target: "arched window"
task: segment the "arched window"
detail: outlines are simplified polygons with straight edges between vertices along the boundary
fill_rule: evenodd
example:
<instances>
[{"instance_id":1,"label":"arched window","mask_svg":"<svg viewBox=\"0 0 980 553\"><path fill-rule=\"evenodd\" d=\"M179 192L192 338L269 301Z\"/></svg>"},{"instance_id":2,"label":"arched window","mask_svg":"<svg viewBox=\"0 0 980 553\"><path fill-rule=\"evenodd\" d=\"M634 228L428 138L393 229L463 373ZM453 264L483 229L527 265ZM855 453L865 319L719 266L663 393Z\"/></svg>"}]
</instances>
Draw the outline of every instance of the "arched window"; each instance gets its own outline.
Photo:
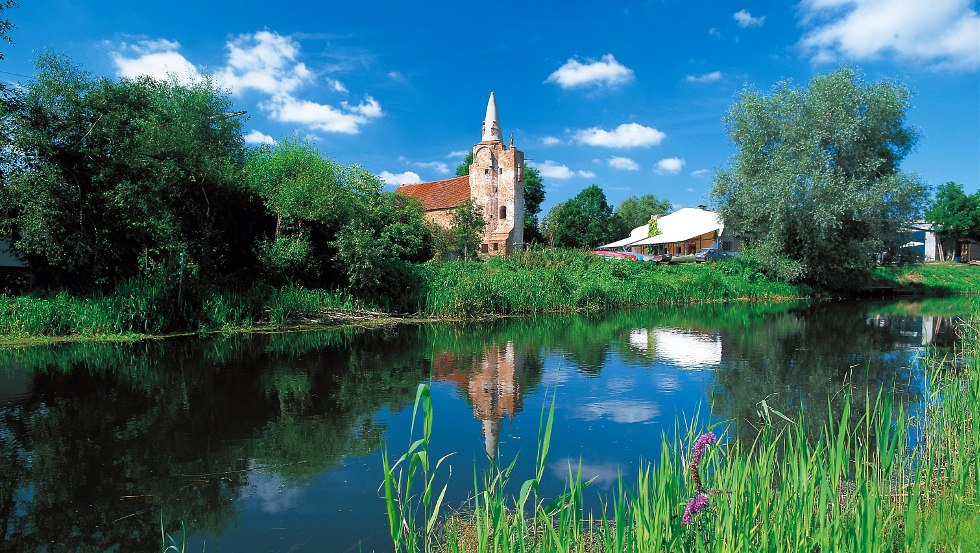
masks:
<instances>
[{"instance_id":1,"label":"arched window","mask_svg":"<svg viewBox=\"0 0 980 553\"><path fill-rule=\"evenodd\" d=\"M501 206L499 210L500 215L500 219L504 220L505 219L507 218L507 210L506 206Z\"/></svg>"}]
</instances>

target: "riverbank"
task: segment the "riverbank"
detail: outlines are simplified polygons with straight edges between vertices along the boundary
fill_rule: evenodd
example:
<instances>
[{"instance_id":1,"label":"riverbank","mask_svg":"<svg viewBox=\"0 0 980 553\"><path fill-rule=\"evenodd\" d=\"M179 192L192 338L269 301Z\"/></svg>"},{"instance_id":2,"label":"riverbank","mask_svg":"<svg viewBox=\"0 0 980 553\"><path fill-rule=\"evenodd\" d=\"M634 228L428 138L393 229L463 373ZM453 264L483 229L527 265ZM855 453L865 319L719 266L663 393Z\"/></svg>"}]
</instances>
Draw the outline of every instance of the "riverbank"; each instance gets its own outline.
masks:
<instances>
[{"instance_id":1,"label":"riverbank","mask_svg":"<svg viewBox=\"0 0 980 553\"><path fill-rule=\"evenodd\" d=\"M189 334L285 331L336 325L376 325L599 310L623 307L733 301L771 301L811 297L811 288L773 281L739 258L720 263L663 265L609 260L568 250L544 250L481 261L456 261L410 265L401 289L388 291L386 297L367 302L344 290L321 290L289 285L281 287L260 286L246 291L204 291L179 300L174 287L132 281L110 293L79 297L64 292L0 297L0 346L24 346L67 341L134 341ZM980 268L957 264L938 263L901 268L878 269L872 279L874 285L883 289L923 295L947 295L980 291Z\"/></svg>"},{"instance_id":2,"label":"riverbank","mask_svg":"<svg viewBox=\"0 0 980 553\"><path fill-rule=\"evenodd\" d=\"M566 492L555 498L538 496L539 484L545 473L555 407L542 415L535 473L522 483L504 459L474 482L470 503L460 511L448 512L441 504L439 479L448 469L428 462L442 453L430 450L432 407L425 384L420 387L415 406L424 421L421 437L402 458L385 457L385 490L392 540L396 551L466 551L471 553L580 551L584 552L697 551L972 551L980 548L980 336L980 312L974 312L972 321L961 325L961 340L953 356L930 356L924 361L922 400L905 411L889 389L860 396L843 391L843 410L839 417L830 416L816 440L807 436L802 415L773 411L760 401L758 433L746 440L728 424L711 424L695 419L676 424L669 437L663 436L659 460L642 465L635 487L620 487L601 499L602 512L585 512L583 498L591 489L573 463L568 467ZM412 481L421 482L422 489L412 489Z\"/></svg>"}]
</instances>

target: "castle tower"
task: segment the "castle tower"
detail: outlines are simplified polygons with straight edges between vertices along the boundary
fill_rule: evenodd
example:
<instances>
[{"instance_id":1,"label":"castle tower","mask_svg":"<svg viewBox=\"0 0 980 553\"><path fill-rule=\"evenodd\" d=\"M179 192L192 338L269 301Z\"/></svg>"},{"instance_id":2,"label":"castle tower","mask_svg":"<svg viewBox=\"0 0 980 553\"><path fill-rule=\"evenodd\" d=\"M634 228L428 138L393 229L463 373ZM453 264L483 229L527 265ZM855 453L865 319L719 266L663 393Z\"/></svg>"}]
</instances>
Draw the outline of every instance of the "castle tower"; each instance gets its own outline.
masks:
<instances>
[{"instance_id":1,"label":"castle tower","mask_svg":"<svg viewBox=\"0 0 980 553\"><path fill-rule=\"evenodd\" d=\"M522 249L525 211L523 177L524 153L514 147L511 139L510 149L504 145L499 120L495 96L491 91L482 130L482 140L473 147L473 162L469 168L470 196L476 204L482 207L486 224L481 249L482 253L490 255L505 255Z\"/></svg>"}]
</instances>

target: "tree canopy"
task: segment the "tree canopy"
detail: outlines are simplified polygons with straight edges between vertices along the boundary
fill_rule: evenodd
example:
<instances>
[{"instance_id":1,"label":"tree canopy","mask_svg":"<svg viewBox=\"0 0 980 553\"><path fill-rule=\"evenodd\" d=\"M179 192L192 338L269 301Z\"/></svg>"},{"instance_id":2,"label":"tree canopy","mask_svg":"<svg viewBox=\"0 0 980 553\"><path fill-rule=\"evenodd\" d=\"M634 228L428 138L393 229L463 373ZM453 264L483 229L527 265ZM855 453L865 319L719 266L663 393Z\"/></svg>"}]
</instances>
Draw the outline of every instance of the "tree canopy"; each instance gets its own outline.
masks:
<instances>
[{"instance_id":1,"label":"tree canopy","mask_svg":"<svg viewBox=\"0 0 980 553\"><path fill-rule=\"evenodd\" d=\"M938 187L935 198L926 213L926 220L934 224L936 232L946 237L980 237L980 191L968 196L964 191L962 185L954 182L948 182Z\"/></svg>"},{"instance_id":2,"label":"tree canopy","mask_svg":"<svg viewBox=\"0 0 980 553\"><path fill-rule=\"evenodd\" d=\"M612 226L613 212L601 188L594 184L583 190L574 197L553 207L543 222L544 234L554 246L579 248L584 247L595 247L607 241L615 230Z\"/></svg>"},{"instance_id":3,"label":"tree canopy","mask_svg":"<svg viewBox=\"0 0 980 553\"><path fill-rule=\"evenodd\" d=\"M789 81L778 83L768 95L750 88L743 91L725 119L730 137L738 150L729 168L716 174L712 195L728 228L740 236L748 254L759 260L765 270L782 278L832 287L872 264L873 254L894 247L900 225L920 214L927 190L916 176L900 172L899 165L916 144L917 133L904 122L910 94L906 88L893 82L865 83L857 71L846 67L813 79L807 88L797 88Z\"/></svg>"},{"instance_id":4,"label":"tree canopy","mask_svg":"<svg viewBox=\"0 0 980 553\"><path fill-rule=\"evenodd\" d=\"M618 235L625 235L635 228L649 223L651 216L668 214L672 209L672 205L669 200L657 198L654 194L647 194L642 196L631 196L623 200L614 210L614 216L618 229Z\"/></svg>"}]
</instances>

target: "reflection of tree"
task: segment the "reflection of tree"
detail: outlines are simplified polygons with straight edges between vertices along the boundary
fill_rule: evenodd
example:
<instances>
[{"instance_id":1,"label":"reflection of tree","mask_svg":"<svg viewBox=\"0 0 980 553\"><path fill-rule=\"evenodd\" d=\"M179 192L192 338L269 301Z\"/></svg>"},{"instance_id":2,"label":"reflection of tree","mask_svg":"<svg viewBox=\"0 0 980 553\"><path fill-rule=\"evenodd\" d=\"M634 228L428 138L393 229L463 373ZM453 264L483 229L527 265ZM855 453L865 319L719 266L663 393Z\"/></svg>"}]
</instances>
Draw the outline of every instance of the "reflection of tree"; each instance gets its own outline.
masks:
<instances>
[{"instance_id":1,"label":"reflection of tree","mask_svg":"<svg viewBox=\"0 0 980 553\"><path fill-rule=\"evenodd\" d=\"M197 531L219 533L237 511L234 501L249 487L249 472L259 467L297 485L338 464L344 455L365 454L379 446L384 429L373 416L385 404L398 408L412 401L416 384L427 375L427 364L417 330L377 333L303 333L290 338L282 335L223 338L208 342L182 341L129 345L84 345L19 351L16 360L33 372L28 397L0 410L0 526L5 548L16 550L147 550L159 539L159 515L162 508L170 521L183 520Z\"/></svg>"}]
</instances>

